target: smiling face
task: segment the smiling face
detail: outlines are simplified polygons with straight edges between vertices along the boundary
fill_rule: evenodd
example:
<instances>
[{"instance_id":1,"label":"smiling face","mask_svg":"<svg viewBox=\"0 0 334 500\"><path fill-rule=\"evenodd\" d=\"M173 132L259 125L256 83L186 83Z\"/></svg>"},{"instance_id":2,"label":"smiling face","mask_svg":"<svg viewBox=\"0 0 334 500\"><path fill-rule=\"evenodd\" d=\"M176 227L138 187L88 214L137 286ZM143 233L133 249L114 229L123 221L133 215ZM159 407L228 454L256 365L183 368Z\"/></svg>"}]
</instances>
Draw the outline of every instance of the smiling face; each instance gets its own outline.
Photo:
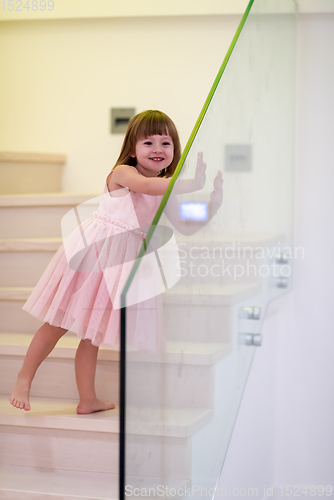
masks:
<instances>
[{"instance_id":1,"label":"smiling face","mask_svg":"<svg viewBox=\"0 0 334 500\"><path fill-rule=\"evenodd\" d=\"M172 163L174 155L174 147L172 139L169 135L153 135L136 141L135 155L137 163L136 167L138 171L147 177L157 176L161 170L167 168Z\"/></svg>"}]
</instances>

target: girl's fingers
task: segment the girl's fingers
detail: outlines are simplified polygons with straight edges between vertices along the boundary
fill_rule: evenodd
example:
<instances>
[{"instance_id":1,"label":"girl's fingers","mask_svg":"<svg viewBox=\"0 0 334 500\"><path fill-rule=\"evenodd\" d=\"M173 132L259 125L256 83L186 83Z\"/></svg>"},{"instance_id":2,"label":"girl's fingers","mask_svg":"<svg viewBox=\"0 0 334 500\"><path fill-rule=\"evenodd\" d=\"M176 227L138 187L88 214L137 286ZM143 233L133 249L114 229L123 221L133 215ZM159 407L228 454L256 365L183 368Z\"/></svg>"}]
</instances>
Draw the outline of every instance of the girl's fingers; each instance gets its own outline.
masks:
<instances>
[{"instance_id":1,"label":"girl's fingers","mask_svg":"<svg viewBox=\"0 0 334 500\"><path fill-rule=\"evenodd\" d=\"M217 189L221 189L223 183L222 172L220 171L218 171L214 180L214 188Z\"/></svg>"},{"instance_id":2,"label":"girl's fingers","mask_svg":"<svg viewBox=\"0 0 334 500\"><path fill-rule=\"evenodd\" d=\"M214 190L211 194L211 199L213 203L217 208L218 209L222 204L223 196L222 183L223 185L222 172L218 171L214 180Z\"/></svg>"},{"instance_id":3,"label":"girl's fingers","mask_svg":"<svg viewBox=\"0 0 334 500\"><path fill-rule=\"evenodd\" d=\"M197 163L198 167L203 168L201 169L205 170L207 165L203 161L203 152L198 152L198 159Z\"/></svg>"}]
</instances>

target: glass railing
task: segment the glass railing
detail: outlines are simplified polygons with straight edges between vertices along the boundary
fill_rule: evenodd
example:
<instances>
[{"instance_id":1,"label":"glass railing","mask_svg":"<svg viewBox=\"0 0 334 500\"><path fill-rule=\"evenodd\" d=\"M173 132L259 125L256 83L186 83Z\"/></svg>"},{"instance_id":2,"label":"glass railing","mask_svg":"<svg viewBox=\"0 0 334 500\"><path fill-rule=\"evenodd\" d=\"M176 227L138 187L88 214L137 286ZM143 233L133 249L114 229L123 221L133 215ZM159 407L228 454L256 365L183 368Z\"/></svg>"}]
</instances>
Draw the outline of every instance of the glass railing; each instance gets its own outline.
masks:
<instances>
[{"instance_id":1,"label":"glass railing","mask_svg":"<svg viewBox=\"0 0 334 500\"><path fill-rule=\"evenodd\" d=\"M294 144L294 95L295 1L254 0L250 2L182 156L169 190L164 197L122 294L120 442L120 497L145 496L165 498L214 497L256 347L261 344L261 328L269 302L290 290L293 256L291 235ZM185 179L195 179L199 152L207 165L205 186L185 195ZM219 192L218 170L223 171L223 204L218 208L220 196L212 195L215 184Z\"/></svg>"}]
</instances>

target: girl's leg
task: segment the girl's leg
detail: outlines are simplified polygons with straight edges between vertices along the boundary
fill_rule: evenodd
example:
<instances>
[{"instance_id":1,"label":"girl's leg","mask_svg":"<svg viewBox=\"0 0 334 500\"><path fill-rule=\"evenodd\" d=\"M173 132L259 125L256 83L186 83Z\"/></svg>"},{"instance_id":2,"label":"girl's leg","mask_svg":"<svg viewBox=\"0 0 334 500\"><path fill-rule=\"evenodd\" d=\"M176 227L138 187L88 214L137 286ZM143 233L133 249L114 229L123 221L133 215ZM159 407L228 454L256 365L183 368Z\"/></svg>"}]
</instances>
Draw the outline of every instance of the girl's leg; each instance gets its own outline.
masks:
<instances>
[{"instance_id":1,"label":"girl's leg","mask_svg":"<svg viewBox=\"0 0 334 500\"><path fill-rule=\"evenodd\" d=\"M54 348L58 341L58 340L68 331L62 328L53 326L47 323L44 323L34 336L27 351L22 367L18 374L10 399L11 404L17 408L23 409L27 411L31 409L29 402L30 387L33 379L38 368L42 362Z\"/></svg>"},{"instance_id":2,"label":"girl's leg","mask_svg":"<svg viewBox=\"0 0 334 500\"><path fill-rule=\"evenodd\" d=\"M97 358L98 351L98 347L92 345L90 340L86 339L81 341L78 347L75 360L75 365L76 379L80 400L77 409L77 414L85 414L105 410L113 409L116 406L112 403L108 403L98 399L95 392L95 378Z\"/></svg>"}]
</instances>

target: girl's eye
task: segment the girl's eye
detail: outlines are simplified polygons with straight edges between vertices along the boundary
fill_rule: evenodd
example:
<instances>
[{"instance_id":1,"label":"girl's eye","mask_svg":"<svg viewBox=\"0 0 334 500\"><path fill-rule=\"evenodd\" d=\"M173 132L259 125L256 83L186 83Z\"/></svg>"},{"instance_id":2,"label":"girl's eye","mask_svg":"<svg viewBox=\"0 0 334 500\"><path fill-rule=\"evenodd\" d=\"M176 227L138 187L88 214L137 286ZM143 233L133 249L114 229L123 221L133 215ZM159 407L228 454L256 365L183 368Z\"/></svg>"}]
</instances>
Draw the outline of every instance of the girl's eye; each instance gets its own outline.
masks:
<instances>
[{"instance_id":1,"label":"girl's eye","mask_svg":"<svg viewBox=\"0 0 334 500\"><path fill-rule=\"evenodd\" d=\"M145 141L144 144L146 145L150 145L153 143L150 141Z\"/></svg>"},{"instance_id":2,"label":"girl's eye","mask_svg":"<svg viewBox=\"0 0 334 500\"><path fill-rule=\"evenodd\" d=\"M167 141L162 144L164 145L170 145L170 142L167 142Z\"/></svg>"}]
</instances>

